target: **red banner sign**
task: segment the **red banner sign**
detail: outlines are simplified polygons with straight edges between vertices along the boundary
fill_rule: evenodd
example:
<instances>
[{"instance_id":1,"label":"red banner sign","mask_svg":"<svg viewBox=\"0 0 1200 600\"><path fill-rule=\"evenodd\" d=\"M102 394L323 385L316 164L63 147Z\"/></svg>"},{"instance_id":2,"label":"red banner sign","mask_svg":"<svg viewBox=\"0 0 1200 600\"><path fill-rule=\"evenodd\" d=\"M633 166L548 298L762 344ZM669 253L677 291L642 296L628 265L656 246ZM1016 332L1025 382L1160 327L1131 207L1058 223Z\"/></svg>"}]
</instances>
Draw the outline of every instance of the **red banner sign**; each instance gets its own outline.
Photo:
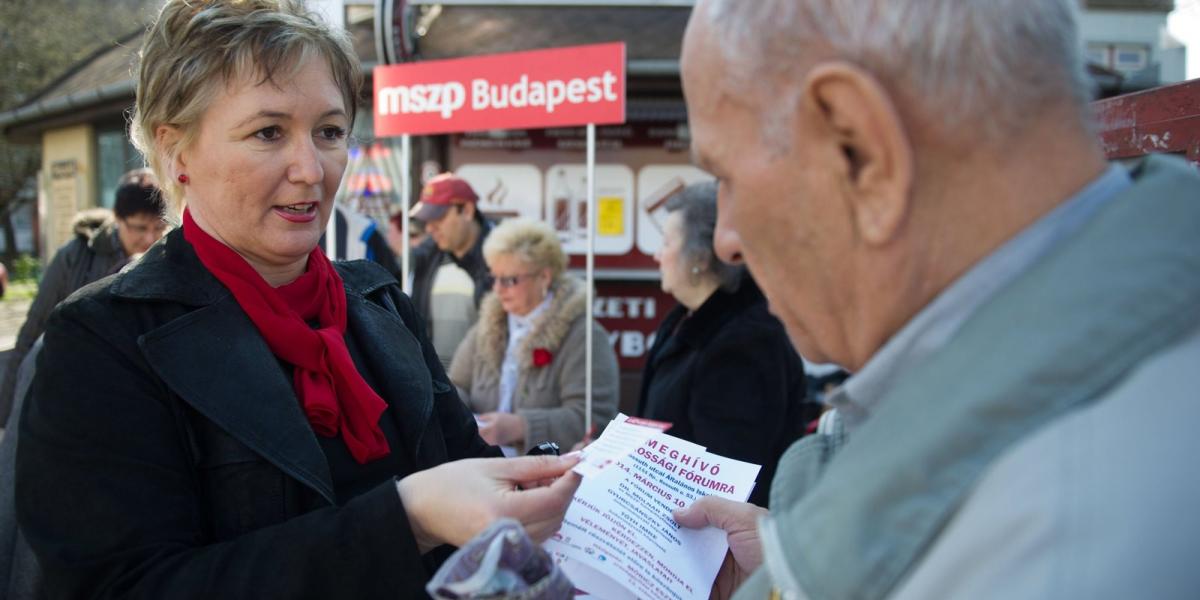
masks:
<instances>
[{"instance_id":1,"label":"red banner sign","mask_svg":"<svg viewBox=\"0 0 1200 600\"><path fill-rule=\"evenodd\" d=\"M536 128L623 123L625 118L625 43L609 43L376 67L374 71L374 114L376 135L431 134L499 129Z\"/></svg>"}]
</instances>

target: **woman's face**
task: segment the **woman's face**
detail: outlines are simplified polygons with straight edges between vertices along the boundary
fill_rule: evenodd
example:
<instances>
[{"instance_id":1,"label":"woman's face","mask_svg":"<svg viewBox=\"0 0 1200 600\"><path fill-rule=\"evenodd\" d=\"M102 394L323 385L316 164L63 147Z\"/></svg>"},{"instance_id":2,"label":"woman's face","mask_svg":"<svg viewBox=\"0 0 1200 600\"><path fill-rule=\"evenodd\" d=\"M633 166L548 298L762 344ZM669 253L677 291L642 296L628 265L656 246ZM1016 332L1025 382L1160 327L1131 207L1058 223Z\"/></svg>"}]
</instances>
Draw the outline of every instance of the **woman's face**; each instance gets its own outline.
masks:
<instances>
[{"instance_id":1,"label":"woman's face","mask_svg":"<svg viewBox=\"0 0 1200 600\"><path fill-rule=\"evenodd\" d=\"M499 254L487 262L494 280L493 288L505 312L518 316L527 315L544 300L550 277L550 269L546 268L539 269L513 255Z\"/></svg>"},{"instance_id":2,"label":"woman's face","mask_svg":"<svg viewBox=\"0 0 1200 600\"><path fill-rule=\"evenodd\" d=\"M183 150L175 166L178 172L188 175L184 198L198 226L242 255L259 273L277 285L270 275L302 273L307 256L318 242L332 209L332 203L347 161L346 134L350 124L340 89L335 84L325 60L315 59L301 65L292 78L259 83L257 74L218 88L216 96L200 120L195 144Z\"/></svg>"},{"instance_id":3,"label":"woman's face","mask_svg":"<svg viewBox=\"0 0 1200 600\"><path fill-rule=\"evenodd\" d=\"M662 245L653 258L659 263L661 282L661 289L665 292L677 297L680 291L690 284L689 269L683 256L682 250L684 239L682 212L677 211L669 213L664 223Z\"/></svg>"}]
</instances>

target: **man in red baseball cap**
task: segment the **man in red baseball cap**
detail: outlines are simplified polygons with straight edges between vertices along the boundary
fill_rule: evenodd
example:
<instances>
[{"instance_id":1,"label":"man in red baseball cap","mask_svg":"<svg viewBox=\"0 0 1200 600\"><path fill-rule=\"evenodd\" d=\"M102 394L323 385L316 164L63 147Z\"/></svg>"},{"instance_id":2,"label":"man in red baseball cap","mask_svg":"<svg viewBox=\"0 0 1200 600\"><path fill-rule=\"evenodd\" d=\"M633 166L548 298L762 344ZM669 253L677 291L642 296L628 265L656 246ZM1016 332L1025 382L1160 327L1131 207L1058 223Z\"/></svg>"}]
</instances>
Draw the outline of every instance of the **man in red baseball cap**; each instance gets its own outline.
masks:
<instances>
[{"instance_id":1,"label":"man in red baseball cap","mask_svg":"<svg viewBox=\"0 0 1200 600\"><path fill-rule=\"evenodd\" d=\"M442 173L430 179L424 186L418 203L413 206L410 212L410 216L427 223L438 221L454 206L474 205L478 200L478 196L467 182L461 178L451 173Z\"/></svg>"},{"instance_id":2,"label":"man in red baseball cap","mask_svg":"<svg viewBox=\"0 0 1200 600\"><path fill-rule=\"evenodd\" d=\"M414 250L412 267L413 279L413 299L415 307L429 325L440 356L447 351L447 362L457 344L437 333L438 322L446 319L434 319L431 299L437 274L443 265L452 263L465 271L474 284L473 297L476 310L483 295L492 287L491 275L482 255L482 245L493 226L477 208L478 195L465 180L451 173L443 173L427 181L423 188L418 202L410 211L410 216L424 223L429 239ZM449 331L443 332L461 340L461 335ZM476 314L471 311L472 323Z\"/></svg>"}]
</instances>

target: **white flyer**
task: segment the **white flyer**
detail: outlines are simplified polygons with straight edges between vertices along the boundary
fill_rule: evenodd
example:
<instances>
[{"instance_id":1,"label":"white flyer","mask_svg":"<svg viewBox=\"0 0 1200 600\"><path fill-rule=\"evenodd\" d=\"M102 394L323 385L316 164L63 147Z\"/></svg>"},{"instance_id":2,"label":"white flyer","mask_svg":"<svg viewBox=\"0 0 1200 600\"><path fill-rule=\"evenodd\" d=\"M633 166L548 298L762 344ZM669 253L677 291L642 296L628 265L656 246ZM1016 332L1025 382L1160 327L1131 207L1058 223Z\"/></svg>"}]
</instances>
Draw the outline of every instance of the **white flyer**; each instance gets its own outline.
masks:
<instances>
[{"instance_id":1,"label":"white flyer","mask_svg":"<svg viewBox=\"0 0 1200 600\"><path fill-rule=\"evenodd\" d=\"M544 544L581 592L603 599L640 598L655 600L706 600L728 548L724 532L715 528L692 530L680 528L671 517L672 510L685 507L704 495L714 495L743 502L750 494L760 467L709 453L702 447L653 429L645 436L645 428L621 420L612 422L600 439L610 435L610 430L635 428L643 431L612 431L623 443L606 446L611 450L626 445L629 439L639 438L643 441L621 457L600 452L607 467L585 475L558 533Z\"/></svg>"},{"instance_id":2,"label":"white flyer","mask_svg":"<svg viewBox=\"0 0 1200 600\"><path fill-rule=\"evenodd\" d=\"M623 414L618 414L602 433L600 437L581 451L581 461L572 469L584 477L596 477L618 461L632 453L654 434L660 431L662 427L644 426L640 424L659 422L631 419Z\"/></svg>"}]
</instances>

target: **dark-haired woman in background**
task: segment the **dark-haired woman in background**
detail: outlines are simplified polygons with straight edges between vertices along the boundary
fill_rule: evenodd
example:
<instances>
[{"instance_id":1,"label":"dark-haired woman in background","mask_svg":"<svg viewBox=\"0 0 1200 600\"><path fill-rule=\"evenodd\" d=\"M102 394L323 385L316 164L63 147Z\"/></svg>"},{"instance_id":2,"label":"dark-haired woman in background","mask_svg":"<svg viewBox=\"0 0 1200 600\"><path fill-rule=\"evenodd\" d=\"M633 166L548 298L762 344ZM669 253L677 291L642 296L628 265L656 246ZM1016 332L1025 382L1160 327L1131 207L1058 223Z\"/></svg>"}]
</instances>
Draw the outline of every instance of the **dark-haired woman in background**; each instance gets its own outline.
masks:
<instances>
[{"instance_id":1,"label":"dark-haired woman in background","mask_svg":"<svg viewBox=\"0 0 1200 600\"><path fill-rule=\"evenodd\" d=\"M761 506L767 506L770 486L779 458L789 445L804 434L807 423L819 414L819 406L806 401L806 381L801 359L789 343L782 324L767 311L766 300L744 267L724 264L713 253L712 246L716 217L716 187L713 183L692 184L668 201L662 248L655 256L659 264L662 289L680 302L661 323L646 362L637 415L673 424L668 434L705 446L710 452L763 466L749 500Z\"/></svg>"}]
</instances>

